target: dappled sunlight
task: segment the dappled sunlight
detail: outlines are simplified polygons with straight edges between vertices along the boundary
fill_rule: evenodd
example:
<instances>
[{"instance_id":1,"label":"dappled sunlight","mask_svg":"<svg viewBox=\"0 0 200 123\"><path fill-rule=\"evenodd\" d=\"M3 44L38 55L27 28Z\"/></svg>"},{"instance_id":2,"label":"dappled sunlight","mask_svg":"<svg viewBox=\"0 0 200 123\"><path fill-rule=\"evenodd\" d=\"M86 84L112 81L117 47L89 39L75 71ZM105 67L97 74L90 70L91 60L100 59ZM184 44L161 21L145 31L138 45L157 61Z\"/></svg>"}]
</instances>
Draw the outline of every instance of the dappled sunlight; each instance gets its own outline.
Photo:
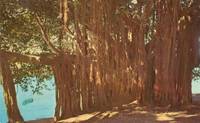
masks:
<instances>
[{"instance_id":1,"label":"dappled sunlight","mask_svg":"<svg viewBox=\"0 0 200 123\"><path fill-rule=\"evenodd\" d=\"M171 121L175 119L166 115L162 114L163 115L158 115L156 118L157 121Z\"/></svg>"},{"instance_id":2,"label":"dappled sunlight","mask_svg":"<svg viewBox=\"0 0 200 123\"><path fill-rule=\"evenodd\" d=\"M179 121L182 123L182 121L189 121L185 123L193 123L194 119L200 119L200 110L196 107L199 107L199 105L193 105L187 106L180 111L170 111L169 107L159 107L151 108L144 106L139 106L136 101L132 101L132 102L115 107L112 108L112 110L94 112L92 113L88 113L83 115L79 115L75 117L70 118L60 121L62 123L72 123L76 122L85 123L142 123L146 122L150 123L165 122L175 123ZM194 112L193 112L196 108L197 110L198 111Z\"/></svg>"},{"instance_id":3,"label":"dappled sunlight","mask_svg":"<svg viewBox=\"0 0 200 123\"><path fill-rule=\"evenodd\" d=\"M156 114L156 120L159 121L169 121L176 120L174 119L178 116L182 116L185 115L186 112L165 112L167 113L162 113Z\"/></svg>"},{"instance_id":4,"label":"dappled sunlight","mask_svg":"<svg viewBox=\"0 0 200 123\"><path fill-rule=\"evenodd\" d=\"M85 114L74 117L69 118L64 120L58 121L61 123L66 122L70 123L77 122L82 122L90 119L96 115L100 113L101 112L96 112L89 114L90 113L86 114Z\"/></svg>"},{"instance_id":5,"label":"dappled sunlight","mask_svg":"<svg viewBox=\"0 0 200 123\"><path fill-rule=\"evenodd\" d=\"M111 118L117 115L118 114L120 113L116 111L106 111L104 112L97 112L89 113L81 115L75 116L77 117L73 117L63 120L59 121L59 123L66 123L64 122L68 123L81 122L85 122L93 120L91 121L95 120L93 121L101 120L105 118Z\"/></svg>"},{"instance_id":6,"label":"dappled sunlight","mask_svg":"<svg viewBox=\"0 0 200 123\"><path fill-rule=\"evenodd\" d=\"M103 118L108 117L109 118L114 116L118 114L120 112L113 111L115 112L109 111L105 111L107 112L101 113L101 114L97 116L97 118L101 119L105 119Z\"/></svg>"},{"instance_id":7,"label":"dappled sunlight","mask_svg":"<svg viewBox=\"0 0 200 123\"><path fill-rule=\"evenodd\" d=\"M150 123L160 123L164 122L168 123L199 123L195 121L200 121L200 105L189 105L181 109L181 111L174 111L170 109L165 107L159 107L151 108L144 106L139 106L135 101L129 103L114 107L110 110L102 111L98 111L84 114L72 117L62 120L61 120L57 123L145 123L143 122ZM27 122L30 123L54 123L53 119L47 119L45 120L40 120L32 122Z\"/></svg>"},{"instance_id":8,"label":"dappled sunlight","mask_svg":"<svg viewBox=\"0 0 200 123\"><path fill-rule=\"evenodd\" d=\"M183 111L181 112L172 112L162 113L156 114L156 120L159 121L174 121L183 119L187 118L185 119L189 118L187 119L195 117L200 117L200 114L187 114L187 111Z\"/></svg>"}]
</instances>

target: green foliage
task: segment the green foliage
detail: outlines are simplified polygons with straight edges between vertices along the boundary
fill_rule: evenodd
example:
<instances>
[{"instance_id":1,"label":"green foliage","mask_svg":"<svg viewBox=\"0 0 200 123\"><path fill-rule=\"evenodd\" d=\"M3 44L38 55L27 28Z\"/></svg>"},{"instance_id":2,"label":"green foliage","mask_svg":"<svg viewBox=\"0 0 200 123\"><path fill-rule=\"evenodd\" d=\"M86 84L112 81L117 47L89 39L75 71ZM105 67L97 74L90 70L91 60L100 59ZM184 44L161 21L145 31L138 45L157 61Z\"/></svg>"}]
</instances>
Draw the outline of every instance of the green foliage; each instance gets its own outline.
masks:
<instances>
[{"instance_id":1,"label":"green foliage","mask_svg":"<svg viewBox=\"0 0 200 123\"><path fill-rule=\"evenodd\" d=\"M195 81L200 79L200 64L199 66L194 68L193 71L193 77L192 75L193 79L194 81L195 79Z\"/></svg>"},{"instance_id":2,"label":"green foliage","mask_svg":"<svg viewBox=\"0 0 200 123\"><path fill-rule=\"evenodd\" d=\"M43 53L49 52L49 50L43 41L41 34L35 19L34 12L32 11L28 8L23 7L19 2L20 1L12 0L1 0L0 3L0 42L1 40L0 46L0 50L8 51L13 52L17 52L23 54L32 54L37 55ZM42 89L47 88L47 86L45 82L44 84L44 80L48 80L52 79L53 76L49 67L50 66L38 65L33 65L22 63L14 63L11 65L12 73L13 71L14 82L22 87L24 91L28 91L28 89L30 89L35 93L39 93ZM47 22L53 31L53 25L52 23L53 19L48 19L52 21Z\"/></svg>"},{"instance_id":3,"label":"green foliage","mask_svg":"<svg viewBox=\"0 0 200 123\"><path fill-rule=\"evenodd\" d=\"M33 93L37 93L40 94L42 89L48 89L47 83L44 82L48 81L52 81L53 75L51 70L49 66L37 65L33 65L22 63L15 63L11 65L12 70L13 74L13 76L15 84L21 85L19 86L25 91L29 91L27 90L31 89Z\"/></svg>"},{"instance_id":4,"label":"green foliage","mask_svg":"<svg viewBox=\"0 0 200 123\"><path fill-rule=\"evenodd\" d=\"M59 41L61 29L61 18L59 14L59 7L58 0L1 0L0 3L0 50L16 52L23 54L32 54L51 53L47 46L44 42L40 30L36 21L35 14L38 14L48 34L49 38L53 44L57 48L61 48ZM14 82L22 87L26 92L30 87L35 94L46 87L44 80L52 79L53 74L48 66L40 65L33 65L22 63L13 63L11 66L14 78ZM76 47L76 43L74 25L74 9L76 8L80 13L80 25L82 21L87 22L91 21L91 16L92 14L90 10L92 7L91 0L87 0L87 9L83 12L81 8L81 3L85 2L82 0L69 0L69 18L68 27L72 33L67 33L63 35L63 39L65 43L62 47L73 52ZM139 19L142 14L142 9L146 4L147 0L119 0L114 4L117 4L115 9L110 9L109 21L113 22L111 28L120 32L121 31L118 25L121 18L117 15L123 14L127 15L132 18ZM154 39L153 38L156 20L156 13L152 13L147 24L145 32L145 44ZM200 67L193 70L194 79L199 79L200 73ZM182 7L189 7L189 0L180 0ZM87 18L83 17L82 13L88 15ZM35 80L37 84L33 85Z\"/></svg>"},{"instance_id":5,"label":"green foliage","mask_svg":"<svg viewBox=\"0 0 200 123\"><path fill-rule=\"evenodd\" d=\"M0 14L1 18L0 23L1 28L0 29L0 35L1 39L0 49L7 50L14 52L24 53L29 54L38 54L42 52L48 52L47 46L46 46L42 40L42 37L39 29L35 19L34 14L33 12L26 8L23 8L18 2L14 1L10 1L10 2L4 0L2 1L1 2L1 9Z\"/></svg>"}]
</instances>

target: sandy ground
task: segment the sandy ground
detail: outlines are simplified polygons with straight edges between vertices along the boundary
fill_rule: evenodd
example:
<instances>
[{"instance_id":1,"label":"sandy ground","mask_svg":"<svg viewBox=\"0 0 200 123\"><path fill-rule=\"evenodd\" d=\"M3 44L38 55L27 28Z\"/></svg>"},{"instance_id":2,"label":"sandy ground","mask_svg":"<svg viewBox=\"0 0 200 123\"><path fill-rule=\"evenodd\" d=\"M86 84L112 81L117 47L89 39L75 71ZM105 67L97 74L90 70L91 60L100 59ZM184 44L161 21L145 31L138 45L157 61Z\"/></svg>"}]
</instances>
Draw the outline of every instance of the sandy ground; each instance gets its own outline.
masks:
<instances>
[{"instance_id":1,"label":"sandy ground","mask_svg":"<svg viewBox=\"0 0 200 123\"><path fill-rule=\"evenodd\" d=\"M180 108L181 109L172 110L167 107L163 108L157 107L150 109L146 107L140 107L134 102L127 104L125 104L119 107L115 107L111 110L95 112L81 115L75 117L69 118L65 120L59 121L59 123L200 123L200 94L196 94L193 98L194 104L189 106ZM41 119L43 120L32 121L26 122L29 123L54 123L52 119Z\"/></svg>"}]
</instances>

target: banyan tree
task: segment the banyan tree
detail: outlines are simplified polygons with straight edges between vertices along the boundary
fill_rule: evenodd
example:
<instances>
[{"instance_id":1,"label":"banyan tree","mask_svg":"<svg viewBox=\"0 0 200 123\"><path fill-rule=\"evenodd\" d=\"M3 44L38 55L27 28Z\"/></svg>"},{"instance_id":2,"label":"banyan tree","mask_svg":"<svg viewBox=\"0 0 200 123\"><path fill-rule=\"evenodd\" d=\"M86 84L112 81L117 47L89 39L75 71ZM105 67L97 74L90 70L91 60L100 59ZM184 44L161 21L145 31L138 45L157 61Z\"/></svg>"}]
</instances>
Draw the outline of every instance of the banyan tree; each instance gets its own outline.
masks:
<instances>
[{"instance_id":1,"label":"banyan tree","mask_svg":"<svg viewBox=\"0 0 200 123\"><path fill-rule=\"evenodd\" d=\"M142 105L180 106L192 103L191 83L192 77L192 69L198 65L198 41L200 29L199 8L200 2L197 0L116 0L58 0L60 1L42 0L37 1L31 0L8 1L2 0L1 13L2 19L0 23L2 26L0 34L2 42L0 46L0 58L1 72L3 80L4 95L10 122L23 121L23 119L18 108L15 89L15 85L19 80L38 72L31 72L27 74L17 74L15 66L26 64L26 71L32 71L28 68L32 65L34 69L42 69L53 72L49 75L55 76L56 98L55 119L59 120L94 110L108 108L135 100Z\"/></svg>"}]
</instances>

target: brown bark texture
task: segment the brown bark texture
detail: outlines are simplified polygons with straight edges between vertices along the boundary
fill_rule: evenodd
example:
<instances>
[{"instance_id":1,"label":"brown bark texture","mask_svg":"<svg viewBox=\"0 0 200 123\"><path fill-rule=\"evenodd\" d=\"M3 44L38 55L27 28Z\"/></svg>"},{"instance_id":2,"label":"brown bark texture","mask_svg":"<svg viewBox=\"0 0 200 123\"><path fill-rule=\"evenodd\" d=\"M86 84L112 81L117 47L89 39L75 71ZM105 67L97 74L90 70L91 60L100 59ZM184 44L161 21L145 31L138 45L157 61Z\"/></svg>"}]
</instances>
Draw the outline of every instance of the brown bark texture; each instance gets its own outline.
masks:
<instances>
[{"instance_id":1,"label":"brown bark texture","mask_svg":"<svg viewBox=\"0 0 200 123\"><path fill-rule=\"evenodd\" d=\"M20 113L20 111L17 104L17 100L15 88L15 84L14 84L12 75L8 61L4 59L0 58L0 68L2 72L3 84L2 82L4 93L4 98L6 106L7 112L9 119L8 123L9 122L10 123L23 122L23 119Z\"/></svg>"}]
</instances>

